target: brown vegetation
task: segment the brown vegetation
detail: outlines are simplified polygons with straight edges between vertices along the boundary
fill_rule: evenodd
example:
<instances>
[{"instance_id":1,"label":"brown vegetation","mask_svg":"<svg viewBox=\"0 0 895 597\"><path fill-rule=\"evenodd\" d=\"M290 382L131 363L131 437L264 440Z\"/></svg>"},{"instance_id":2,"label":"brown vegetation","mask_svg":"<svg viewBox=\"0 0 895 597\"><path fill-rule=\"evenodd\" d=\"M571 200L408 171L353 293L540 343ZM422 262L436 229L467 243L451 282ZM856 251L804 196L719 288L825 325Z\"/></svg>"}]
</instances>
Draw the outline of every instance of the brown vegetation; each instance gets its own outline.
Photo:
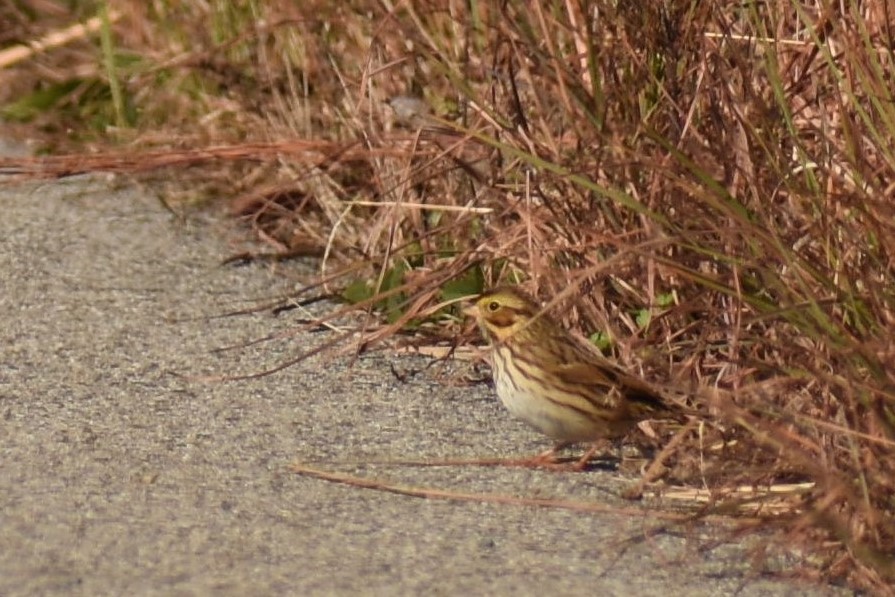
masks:
<instances>
[{"instance_id":1,"label":"brown vegetation","mask_svg":"<svg viewBox=\"0 0 895 597\"><path fill-rule=\"evenodd\" d=\"M58 54L45 49L5 72L18 96L5 96L4 117L31 120L58 149L103 146L111 141L155 149L158 162L109 156L3 161L0 165L50 175L97 169L128 171L189 166L203 193L225 195L275 252L321 255L326 282L360 307L375 307L388 323L375 337L405 327L448 339L458 334L456 311L443 303L497 282L518 282L562 311L564 323L592 336L623 363L654 381L724 389L734 396L711 405L727 435L688 438L667 463L676 482L706 486L720 506L735 486L807 482L789 508L768 513L765 520L811 546L826 545L818 567L829 577L882 593L895 579L895 282L895 186L894 18L881 3L590 2L324 1L225 3L209 14L204 3L110 1L116 21L105 44L85 39ZM42 21L22 11L3 16L24 42L71 23L71 16L58 9ZM50 109L35 105L52 94Z\"/></svg>"}]
</instances>

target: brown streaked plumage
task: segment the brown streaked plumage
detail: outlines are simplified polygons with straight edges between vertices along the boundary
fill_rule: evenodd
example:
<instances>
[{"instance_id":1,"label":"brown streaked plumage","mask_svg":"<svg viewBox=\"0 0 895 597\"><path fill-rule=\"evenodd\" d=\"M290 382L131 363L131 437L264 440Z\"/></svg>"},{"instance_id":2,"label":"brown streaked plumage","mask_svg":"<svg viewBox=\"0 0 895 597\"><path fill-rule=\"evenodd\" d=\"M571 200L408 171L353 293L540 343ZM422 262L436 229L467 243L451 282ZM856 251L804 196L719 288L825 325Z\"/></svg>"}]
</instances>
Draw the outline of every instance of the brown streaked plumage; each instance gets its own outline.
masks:
<instances>
[{"instance_id":1,"label":"brown streaked plumage","mask_svg":"<svg viewBox=\"0 0 895 597\"><path fill-rule=\"evenodd\" d=\"M500 287L481 295L466 312L476 318L484 334L491 341L493 374L498 397L510 412L541 432L561 442L592 442L605 438L620 438L642 420L653 418L680 418L682 413L676 405L663 399L659 392L644 381L623 371L560 326L541 310L532 298L516 288Z\"/></svg>"}]
</instances>

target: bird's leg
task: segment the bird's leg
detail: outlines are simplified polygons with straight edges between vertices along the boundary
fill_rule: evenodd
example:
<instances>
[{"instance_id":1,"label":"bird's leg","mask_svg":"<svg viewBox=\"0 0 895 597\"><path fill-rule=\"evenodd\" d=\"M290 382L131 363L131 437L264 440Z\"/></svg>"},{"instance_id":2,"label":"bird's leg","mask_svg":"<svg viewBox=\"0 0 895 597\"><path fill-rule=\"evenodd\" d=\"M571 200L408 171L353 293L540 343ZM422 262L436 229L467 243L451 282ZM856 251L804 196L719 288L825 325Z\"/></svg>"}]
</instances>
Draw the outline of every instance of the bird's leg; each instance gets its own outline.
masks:
<instances>
[{"instance_id":1,"label":"bird's leg","mask_svg":"<svg viewBox=\"0 0 895 597\"><path fill-rule=\"evenodd\" d=\"M600 450L601 446L597 443L593 443L589 447L578 461L574 465L575 470L586 470L588 464L591 458Z\"/></svg>"},{"instance_id":2,"label":"bird's leg","mask_svg":"<svg viewBox=\"0 0 895 597\"><path fill-rule=\"evenodd\" d=\"M605 447L605 441L601 440L591 444L582 457L576 460L561 460L557 458L558 452L566 447L575 443L570 441L559 441L553 447L534 456L520 459L507 459L464 461L463 464L474 464L492 466L503 466L546 469L558 472L578 472L587 470L590 459ZM613 443L619 450L620 456L621 439Z\"/></svg>"},{"instance_id":3,"label":"bird's leg","mask_svg":"<svg viewBox=\"0 0 895 597\"><path fill-rule=\"evenodd\" d=\"M515 466L529 468L537 468L560 471L566 471L574 468L574 463L562 462L558 460L557 453L561 450L574 442L559 441L551 448L532 457L506 461L502 464L509 466Z\"/></svg>"},{"instance_id":4,"label":"bird's leg","mask_svg":"<svg viewBox=\"0 0 895 597\"><path fill-rule=\"evenodd\" d=\"M589 462L596 454L602 451L605 445L605 441L602 440L591 443L590 446L580 459L574 464L574 470L586 470ZM621 438L613 440L612 444L617 450L619 463L622 459L622 443Z\"/></svg>"},{"instance_id":5,"label":"bird's leg","mask_svg":"<svg viewBox=\"0 0 895 597\"><path fill-rule=\"evenodd\" d=\"M602 440L601 441L593 442L580 459L571 461L559 461L557 458L557 453L564 448L575 443L570 441L559 441L552 448L533 457L514 462L514 465L527 467L547 469L557 471L583 471L587 470L589 462L594 455L601 452L606 443ZM620 450L621 441L619 439L618 444Z\"/></svg>"},{"instance_id":6,"label":"bird's leg","mask_svg":"<svg viewBox=\"0 0 895 597\"><path fill-rule=\"evenodd\" d=\"M559 451L572 444L574 442L558 441L553 447L531 458L530 461L533 466L556 465L560 464L557 460L557 454Z\"/></svg>"}]
</instances>

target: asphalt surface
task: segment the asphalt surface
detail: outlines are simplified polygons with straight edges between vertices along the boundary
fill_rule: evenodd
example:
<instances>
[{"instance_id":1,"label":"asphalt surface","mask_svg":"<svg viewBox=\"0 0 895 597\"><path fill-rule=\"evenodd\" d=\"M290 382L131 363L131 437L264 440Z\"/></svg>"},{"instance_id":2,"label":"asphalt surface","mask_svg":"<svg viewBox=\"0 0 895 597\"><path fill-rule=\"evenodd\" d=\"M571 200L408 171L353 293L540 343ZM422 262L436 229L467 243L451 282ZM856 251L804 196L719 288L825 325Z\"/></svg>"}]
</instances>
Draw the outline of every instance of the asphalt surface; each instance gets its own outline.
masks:
<instances>
[{"instance_id":1,"label":"asphalt surface","mask_svg":"<svg viewBox=\"0 0 895 597\"><path fill-rule=\"evenodd\" d=\"M359 358L317 356L277 374L239 382L212 381L201 376L259 372L328 339L326 333L289 334L280 340L244 346L248 341L297 329L300 311L213 317L254 305L287 291L290 283L268 265L222 266L221 260L234 252L232 223L207 212L175 218L151 193L96 178L0 187L0 595L271 595L553 594L572 595L826 595L846 592L772 574L786 571L795 558L778 557L756 566L761 540L726 541L727 531L699 523L657 531L663 523L652 504L631 504L615 497L631 481L614 472L567 473L464 466L433 468L365 464L383 460L520 455L545 448L545 440L506 415L487 386L453 384L468 364L428 369L399 382L389 364L409 373L423 368L425 359L380 354ZM469 493L565 499L634 511L589 513L521 505L421 499L292 474L291 462L311 462L323 469L417 487Z\"/></svg>"}]
</instances>

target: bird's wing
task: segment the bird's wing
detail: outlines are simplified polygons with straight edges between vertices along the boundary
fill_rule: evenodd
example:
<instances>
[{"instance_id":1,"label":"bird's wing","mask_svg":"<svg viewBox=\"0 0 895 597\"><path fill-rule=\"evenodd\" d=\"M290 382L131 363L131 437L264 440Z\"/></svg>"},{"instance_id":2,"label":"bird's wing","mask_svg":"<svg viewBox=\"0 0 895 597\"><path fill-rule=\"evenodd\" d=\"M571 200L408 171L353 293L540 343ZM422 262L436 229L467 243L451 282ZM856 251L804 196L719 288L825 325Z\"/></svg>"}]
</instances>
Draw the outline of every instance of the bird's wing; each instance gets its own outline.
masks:
<instances>
[{"instance_id":1,"label":"bird's wing","mask_svg":"<svg viewBox=\"0 0 895 597\"><path fill-rule=\"evenodd\" d=\"M586 393L594 400L593 396L599 396L600 407L617 409L618 416L623 418L630 416L641 418L653 415L662 418L668 416L675 418L680 409L679 405L666 399L663 392L651 384L637 376L631 374L604 357L595 347L575 337L570 337L572 341L561 342L557 340L553 345L561 347L558 364L548 368L557 378L570 384L589 388L593 391Z\"/></svg>"}]
</instances>

